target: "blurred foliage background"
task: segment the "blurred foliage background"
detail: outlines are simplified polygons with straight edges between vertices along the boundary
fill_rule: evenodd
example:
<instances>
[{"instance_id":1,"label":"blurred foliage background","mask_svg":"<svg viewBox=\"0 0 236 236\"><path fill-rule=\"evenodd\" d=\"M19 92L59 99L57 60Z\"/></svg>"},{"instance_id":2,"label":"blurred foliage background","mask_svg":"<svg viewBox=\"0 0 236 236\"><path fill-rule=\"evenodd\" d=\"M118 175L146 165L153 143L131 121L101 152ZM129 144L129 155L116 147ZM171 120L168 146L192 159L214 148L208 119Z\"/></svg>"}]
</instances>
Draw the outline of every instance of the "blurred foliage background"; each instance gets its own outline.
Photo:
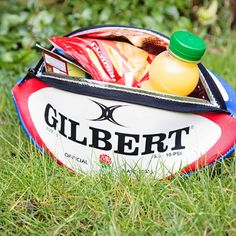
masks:
<instances>
[{"instance_id":1,"label":"blurred foliage background","mask_svg":"<svg viewBox=\"0 0 236 236\"><path fill-rule=\"evenodd\" d=\"M204 38L207 43L207 55L203 58L206 65L232 84L236 88L236 72L235 68L236 54L235 20L236 4L234 0L111 0L0 0L0 168L0 235L109 235L108 231L113 235L131 235L142 234L151 235L155 234L174 235L236 235L235 172L235 163L229 169L224 165L217 175L218 167L208 172L185 179L176 178L171 181L156 182L142 176L134 179L124 176L120 179L112 178L108 175L96 178L73 175L65 169L59 168L56 162L39 154L31 144L27 142L19 123L13 104L11 90L16 81L27 72L28 68L34 66L42 55L36 48L34 44L39 43L44 46L49 46L47 39L52 36L66 34L78 28L98 24L115 24L130 25L159 31L169 36L175 30L186 30L191 31Z\"/></svg>"},{"instance_id":2,"label":"blurred foliage background","mask_svg":"<svg viewBox=\"0 0 236 236\"><path fill-rule=\"evenodd\" d=\"M38 60L39 56L35 49L36 42L37 42L47 47L47 38L54 35L62 35L81 27L99 24L116 24L137 26L159 31L169 36L174 31L179 29L192 31L202 37L206 40L211 42L210 46L219 50L228 42L228 38L232 36L232 29L235 23L234 9L236 5L234 0L191 0L187 1L167 0L160 1L154 0L131 0L127 1L119 0L75 0L77 1L69 0L27 0L0 0L0 66L2 69L14 71L18 73L22 73L22 68L30 63L33 64Z\"/></svg>"}]
</instances>

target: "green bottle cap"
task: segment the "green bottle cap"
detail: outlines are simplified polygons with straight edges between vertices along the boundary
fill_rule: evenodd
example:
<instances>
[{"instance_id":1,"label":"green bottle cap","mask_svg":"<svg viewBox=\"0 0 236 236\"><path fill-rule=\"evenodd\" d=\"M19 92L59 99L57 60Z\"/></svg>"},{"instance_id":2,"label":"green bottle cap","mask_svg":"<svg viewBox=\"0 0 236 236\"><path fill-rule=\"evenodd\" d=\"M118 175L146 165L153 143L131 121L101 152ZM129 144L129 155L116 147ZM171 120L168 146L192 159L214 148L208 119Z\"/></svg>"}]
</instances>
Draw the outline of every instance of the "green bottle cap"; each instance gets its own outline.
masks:
<instances>
[{"instance_id":1,"label":"green bottle cap","mask_svg":"<svg viewBox=\"0 0 236 236\"><path fill-rule=\"evenodd\" d=\"M182 59L190 61L200 61L206 49L206 45L204 41L202 39L195 35L189 32L181 31L175 31L171 36L169 45L168 49L169 49L171 53Z\"/></svg>"}]
</instances>

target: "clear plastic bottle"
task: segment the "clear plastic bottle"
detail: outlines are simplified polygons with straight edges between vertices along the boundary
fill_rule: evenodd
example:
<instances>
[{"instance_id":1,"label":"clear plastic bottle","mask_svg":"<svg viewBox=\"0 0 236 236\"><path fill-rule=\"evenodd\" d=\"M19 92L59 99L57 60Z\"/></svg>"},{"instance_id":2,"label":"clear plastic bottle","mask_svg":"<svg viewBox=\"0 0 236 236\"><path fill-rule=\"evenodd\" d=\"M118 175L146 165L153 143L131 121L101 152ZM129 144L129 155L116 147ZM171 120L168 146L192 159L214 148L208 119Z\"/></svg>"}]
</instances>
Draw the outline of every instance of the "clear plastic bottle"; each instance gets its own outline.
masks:
<instances>
[{"instance_id":1,"label":"clear plastic bottle","mask_svg":"<svg viewBox=\"0 0 236 236\"><path fill-rule=\"evenodd\" d=\"M194 90L198 83L199 79L199 70L197 65L200 61L206 49L206 44L202 39L195 35L189 32L181 31L176 31L171 36L169 45L167 50L161 53L155 57L150 66L149 73L149 79L143 82L141 86L142 89L161 92L170 94L177 95L187 96Z\"/></svg>"}]
</instances>

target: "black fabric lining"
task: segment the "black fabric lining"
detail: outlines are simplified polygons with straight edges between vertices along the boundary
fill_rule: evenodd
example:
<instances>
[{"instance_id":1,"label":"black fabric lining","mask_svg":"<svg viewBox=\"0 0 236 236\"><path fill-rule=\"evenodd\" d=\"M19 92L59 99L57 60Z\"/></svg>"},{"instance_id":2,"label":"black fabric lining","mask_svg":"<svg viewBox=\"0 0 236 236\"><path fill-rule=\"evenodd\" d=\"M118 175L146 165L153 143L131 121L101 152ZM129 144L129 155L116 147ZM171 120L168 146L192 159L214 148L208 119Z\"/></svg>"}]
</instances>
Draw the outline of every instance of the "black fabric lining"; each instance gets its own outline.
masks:
<instances>
[{"instance_id":1,"label":"black fabric lining","mask_svg":"<svg viewBox=\"0 0 236 236\"><path fill-rule=\"evenodd\" d=\"M147 96L126 91L114 90L115 89L110 90L102 88L89 85L76 83L69 81L56 79L49 77L43 76L45 77L36 78L41 81L55 88L74 93L84 95L105 99L119 101L151 107L172 111L179 112L190 113L213 112L221 112L228 113L227 111L216 107L204 105L203 104L187 103L179 101L170 100L164 99L157 97Z\"/></svg>"}]
</instances>

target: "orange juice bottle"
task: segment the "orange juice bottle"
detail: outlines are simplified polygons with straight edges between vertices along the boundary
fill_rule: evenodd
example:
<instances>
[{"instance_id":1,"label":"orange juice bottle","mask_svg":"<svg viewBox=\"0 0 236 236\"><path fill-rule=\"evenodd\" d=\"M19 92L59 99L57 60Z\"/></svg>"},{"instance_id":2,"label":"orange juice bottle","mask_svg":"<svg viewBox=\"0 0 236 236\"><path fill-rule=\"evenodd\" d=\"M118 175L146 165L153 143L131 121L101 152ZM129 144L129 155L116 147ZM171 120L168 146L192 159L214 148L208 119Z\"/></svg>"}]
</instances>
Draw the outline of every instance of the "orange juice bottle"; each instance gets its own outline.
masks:
<instances>
[{"instance_id":1,"label":"orange juice bottle","mask_svg":"<svg viewBox=\"0 0 236 236\"><path fill-rule=\"evenodd\" d=\"M142 83L141 88L144 89L166 93L170 94L177 95L187 96L194 90L198 83L199 79L199 70L197 65L200 61L206 49L206 44L202 39L195 35L189 32L180 31L176 31L171 36L169 45L166 51L161 53L155 57L150 66L149 73L149 79Z\"/></svg>"}]
</instances>

